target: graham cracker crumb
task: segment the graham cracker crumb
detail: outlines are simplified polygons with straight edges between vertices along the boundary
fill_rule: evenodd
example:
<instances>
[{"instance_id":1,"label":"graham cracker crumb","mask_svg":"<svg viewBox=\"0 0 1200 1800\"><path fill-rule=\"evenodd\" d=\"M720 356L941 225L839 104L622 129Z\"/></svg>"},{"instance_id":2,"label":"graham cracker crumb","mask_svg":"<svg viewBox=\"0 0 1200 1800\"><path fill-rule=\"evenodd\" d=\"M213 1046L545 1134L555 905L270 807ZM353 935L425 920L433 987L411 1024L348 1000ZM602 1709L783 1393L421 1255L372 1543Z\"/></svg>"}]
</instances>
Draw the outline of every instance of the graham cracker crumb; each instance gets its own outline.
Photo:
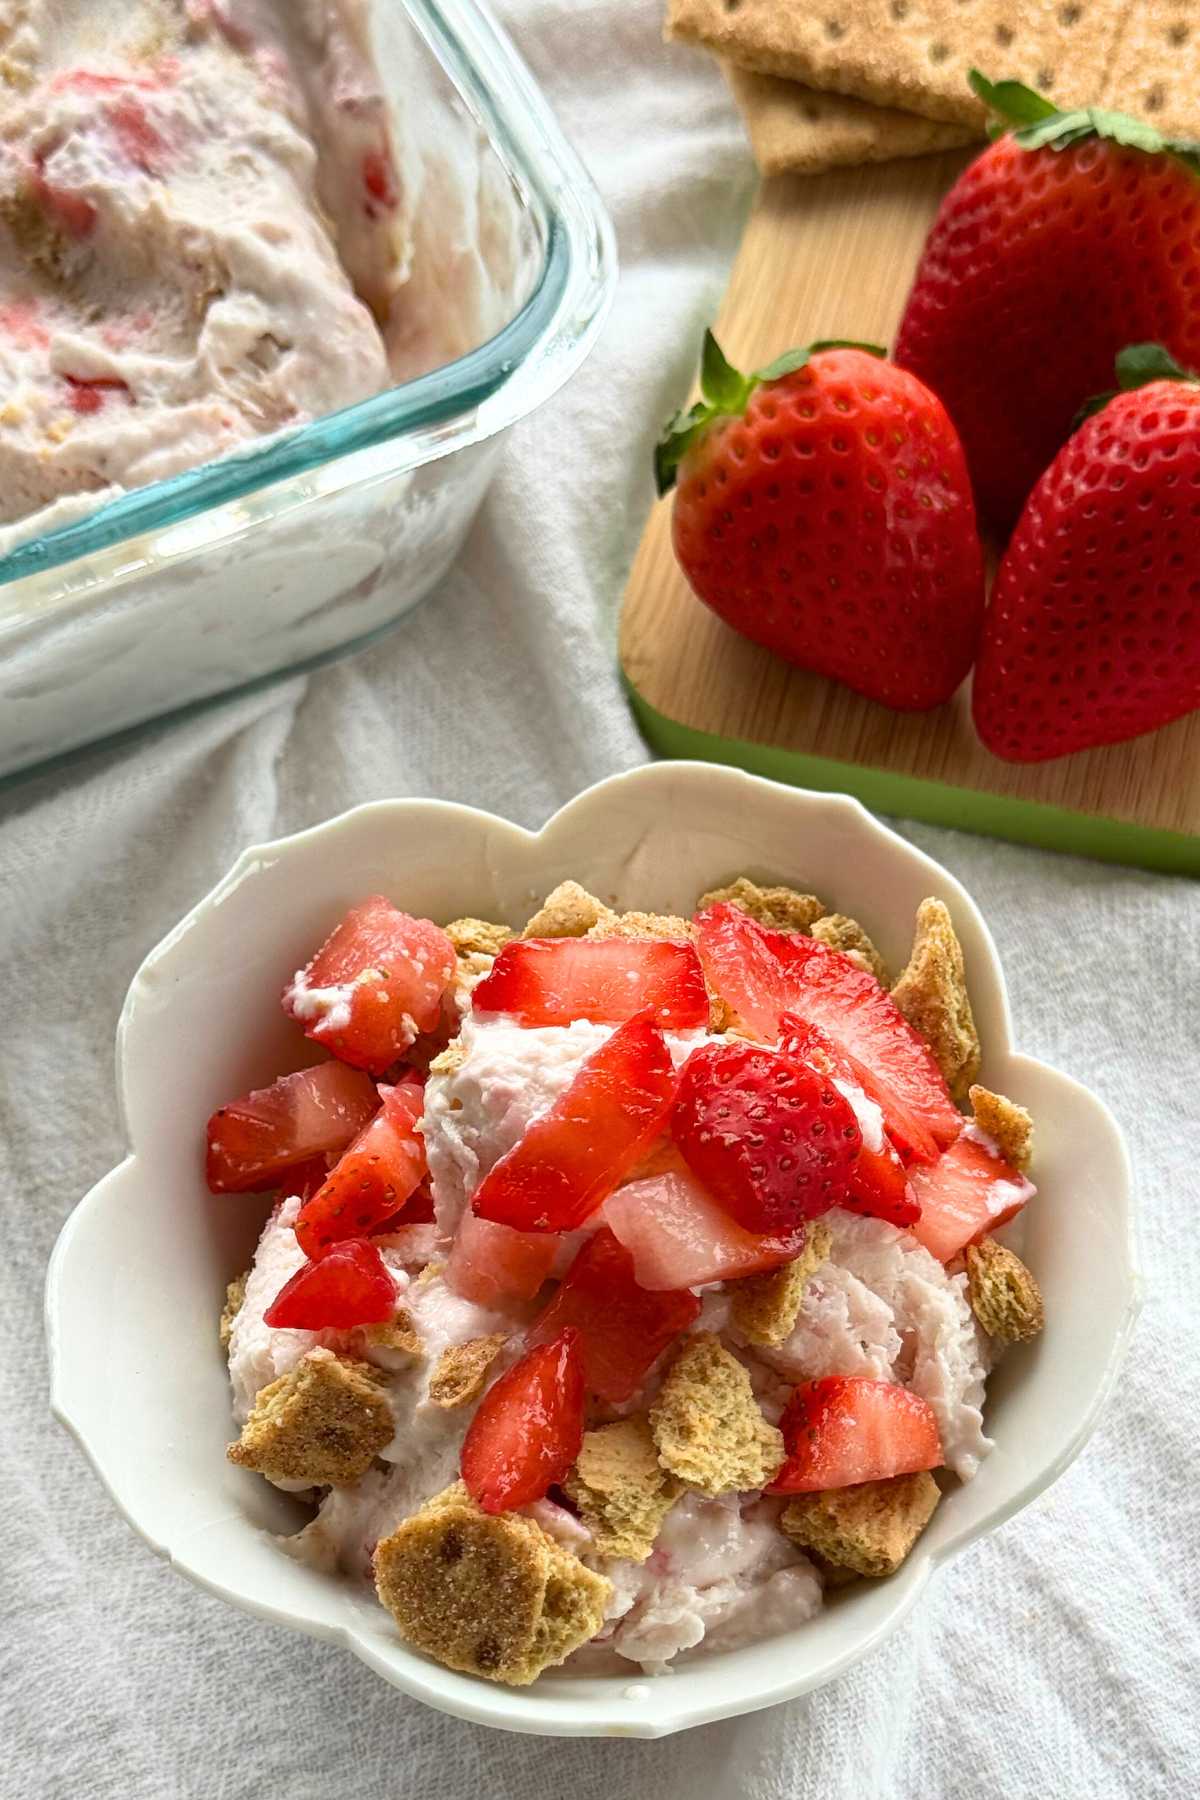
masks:
<instances>
[{"instance_id":1,"label":"graham cracker crumb","mask_svg":"<svg viewBox=\"0 0 1200 1800\"><path fill-rule=\"evenodd\" d=\"M1032 1158L1033 1123L1031 1115L1024 1107L979 1085L972 1085L968 1091L975 1121L981 1130L994 1141L1002 1157L1017 1170L1027 1170Z\"/></svg>"},{"instance_id":2,"label":"graham cracker crumb","mask_svg":"<svg viewBox=\"0 0 1200 1800\"><path fill-rule=\"evenodd\" d=\"M582 937L603 921L606 925L615 919L615 913L571 879L558 885L546 898L541 907L528 921L522 934L524 938Z\"/></svg>"},{"instance_id":3,"label":"graham cracker crumb","mask_svg":"<svg viewBox=\"0 0 1200 1800\"><path fill-rule=\"evenodd\" d=\"M980 1068L980 1046L967 990L962 950L945 904L934 898L927 898L918 907L913 945L909 962L892 989L892 996L905 1018L929 1046L955 1100L963 1101Z\"/></svg>"},{"instance_id":4,"label":"graham cracker crumb","mask_svg":"<svg viewBox=\"0 0 1200 1800\"><path fill-rule=\"evenodd\" d=\"M411 1316L406 1309L399 1307L391 1320L361 1328L366 1343L388 1350L403 1351L418 1359L424 1355L424 1346Z\"/></svg>"},{"instance_id":5,"label":"graham cracker crumb","mask_svg":"<svg viewBox=\"0 0 1200 1800\"><path fill-rule=\"evenodd\" d=\"M874 976L881 985L887 986L889 978L885 963L868 935L857 921L841 913L831 913L815 921L811 927L811 935L825 945L846 955L859 966Z\"/></svg>"},{"instance_id":6,"label":"graham cracker crumb","mask_svg":"<svg viewBox=\"0 0 1200 1800\"><path fill-rule=\"evenodd\" d=\"M765 1420L754 1397L748 1372L713 1333L704 1332L685 1339L648 1414L661 1465L690 1487L711 1496L732 1491L760 1489L772 1478L784 1459L783 1435Z\"/></svg>"},{"instance_id":7,"label":"graham cracker crumb","mask_svg":"<svg viewBox=\"0 0 1200 1800\"><path fill-rule=\"evenodd\" d=\"M503 946L515 936L512 929L504 925L469 917L465 917L451 922L443 928L460 958L476 955L495 957Z\"/></svg>"},{"instance_id":8,"label":"graham cracker crumb","mask_svg":"<svg viewBox=\"0 0 1200 1800\"><path fill-rule=\"evenodd\" d=\"M635 1415L586 1432L576 1464L563 1485L592 1535L596 1552L641 1563L649 1556L665 1515L681 1492L682 1484L660 1466L648 1419Z\"/></svg>"},{"instance_id":9,"label":"graham cracker crumb","mask_svg":"<svg viewBox=\"0 0 1200 1800\"><path fill-rule=\"evenodd\" d=\"M393 1436L395 1425L391 1406L381 1386L382 1376L368 1364L339 1357L324 1349L314 1349L287 1373L260 1391L239 1440L226 1450L230 1462L258 1471L269 1479L302 1481L310 1485L346 1485L358 1479Z\"/></svg>"},{"instance_id":10,"label":"graham cracker crumb","mask_svg":"<svg viewBox=\"0 0 1200 1800\"><path fill-rule=\"evenodd\" d=\"M460 1482L435 1497L377 1545L374 1560L376 1591L406 1641L448 1667L510 1685L528 1685L547 1667L559 1663L600 1629L612 1590L610 1581L586 1568L533 1521L517 1513L486 1514L475 1505Z\"/></svg>"},{"instance_id":11,"label":"graham cracker crumb","mask_svg":"<svg viewBox=\"0 0 1200 1800\"><path fill-rule=\"evenodd\" d=\"M771 929L808 933L813 923L827 912L824 904L814 895L799 892L787 886L761 887L742 875L728 885L705 893L698 902L697 912L722 902L728 902L738 906L758 922Z\"/></svg>"},{"instance_id":12,"label":"graham cracker crumb","mask_svg":"<svg viewBox=\"0 0 1200 1800\"><path fill-rule=\"evenodd\" d=\"M1041 1291L1032 1273L1016 1254L988 1236L976 1244L967 1247L966 1260L970 1304L983 1329L992 1337L1003 1342L1026 1341L1038 1335L1044 1326L1044 1306Z\"/></svg>"},{"instance_id":13,"label":"graham cracker crumb","mask_svg":"<svg viewBox=\"0 0 1200 1800\"><path fill-rule=\"evenodd\" d=\"M637 911L628 911L600 921L588 931L587 936L593 938L613 938L692 940L695 936L695 928L691 921L676 915L666 915Z\"/></svg>"},{"instance_id":14,"label":"graham cracker crumb","mask_svg":"<svg viewBox=\"0 0 1200 1800\"><path fill-rule=\"evenodd\" d=\"M927 1471L831 1490L794 1496L781 1515L781 1528L794 1542L818 1553L827 1563L867 1576L882 1577L898 1570L931 1517L941 1497L937 1483Z\"/></svg>"},{"instance_id":15,"label":"graham cracker crumb","mask_svg":"<svg viewBox=\"0 0 1200 1800\"><path fill-rule=\"evenodd\" d=\"M466 1054L459 1037L455 1037L434 1057L429 1066L429 1074L434 1075L452 1075L466 1062Z\"/></svg>"},{"instance_id":16,"label":"graham cracker crumb","mask_svg":"<svg viewBox=\"0 0 1200 1800\"><path fill-rule=\"evenodd\" d=\"M456 1345L448 1346L442 1353L430 1379L428 1397L433 1404L445 1409L457 1408L475 1399L482 1390L488 1371L506 1340L505 1333L496 1333Z\"/></svg>"},{"instance_id":17,"label":"graham cracker crumb","mask_svg":"<svg viewBox=\"0 0 1200 1800\"><path fill-rule=\"evenodd\" d=\"M817 1268L828 1259L833 1237L827 1224L818 1219L809 1225L803 1248L794 1260L773 1271L740 1279L729 1284L732 1324L744 1338L756 1345L774 1347L784 1342L794 1328L808 1281Z\"/></svg>"},{"instance_id":18,"label":"graham cracker crumb","mask_svg":"<svg viewBox=\"0 0 1200 1800\"><path fill-rule=\"evenodd\" d=\"M246 1287L250 1272L248 1269L227 1284L225 1301L219 1324L219 1340L222 1349L228 1351L233 1326L244 1302Z\"/></svg>"}]
</instances>

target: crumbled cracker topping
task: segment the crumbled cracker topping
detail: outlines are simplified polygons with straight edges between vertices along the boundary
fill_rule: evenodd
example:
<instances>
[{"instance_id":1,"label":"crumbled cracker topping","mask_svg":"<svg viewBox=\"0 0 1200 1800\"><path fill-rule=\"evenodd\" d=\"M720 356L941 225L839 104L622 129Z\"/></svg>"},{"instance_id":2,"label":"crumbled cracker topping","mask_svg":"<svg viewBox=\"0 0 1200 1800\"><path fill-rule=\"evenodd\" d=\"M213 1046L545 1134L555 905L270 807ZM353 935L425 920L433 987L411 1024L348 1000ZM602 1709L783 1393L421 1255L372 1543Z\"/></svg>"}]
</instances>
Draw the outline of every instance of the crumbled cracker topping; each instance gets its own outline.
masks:
<instances>
[{"instance_id":1,"label":"crumbled cracker topping","mask_svg":"<svg viewBox=\"0 0 1200 1800\"><path fill-rule=\"evenodd\" d=\"M314 1349L288 1372L260 1391L238 1442L228 1447L228 1460L272 1479L304 1482L311 1485L346 1485L360 1478L394 1434L394 1417L378 1371L365 1363L340 1357L325 1349Z\"/></svg>"},{"instance_id":2,"label":"crumbled cracker topping","mask_svg":"<svg viewBox=\"0 0 1200 1800\"><path fill-rule=\"evenodd\" d=\"M476 1506L460 1482L435 1497L377 1545L374 1561L376 1591L406 1641L446 1666L512 1686L528 1685L547 1667L558 1664L600 1629L612 1591L611 1582L584 1566L531 1519L517 1513L486 1514Z\"/></svg>"},{"instance_id":3,"label":"crumbled cracker topping","mask_svg":"<svg viewBox=\"0 0 1200 1800\"><path fill-rule=\"evenodd\" d=\"M783 1435L766 1421L757 1405L746 1369L712 1333L702 1332L684 1340L650 1409L650 1422L661 1465L688 1486L708 1495L760 1489L773 1477L784 1459Z\"/></svg>"},{"instance_id":4,"label":"crumbled cracker topping","mask_svg":"<svg viewBox=\"0 0 1200 1800\"><path fill-rule=\"evenodd\" d=\"M696 935L693 922L676 915L666 915L637 911L628 911L600 921L587 932L590 938L612 938L690 940Z\"/></svg>"},{"instance_id":5,"label":"crumbled cracker topping","mask_svg":"<svg viewBox=\"0 0 1200 1800\"><path fill-rule=\"evenodd\" d=\"M813 922L810 934L825 945L846 955L859 966L874 976L882 985L887 986L889 978L885 963L868 934L856 920L839 913L830 913Z\"/></svg>"},{"instance_id":6,"label":"crumbled cracker topping","mask_svg":"<svg viewBox=\"0 0 1200 1800\"><path fill-rule=\"evenodd\" d=\"M397 1309L391 1320L360 1328L367 1344L387 1350L401 1351L417 1358L424 1356L424 1346L409 1311L401 1307Z\"/></svg>"},{"instance_id":7,"label":"crumbled cracker topping","mask_svg":"<svg viewBox=\"0 0 1200 1800\"><path fill-rule=\"evenodd\" d=\"M1015 1253L986 1236L977 1244L967 1246L966 1257L969 1301L979 1322L990 1336L1002 1342L1025 1341L1038 1335L1044 1326L1044 1306L1041 1291L1032 1273Z\"/></svg>"},{"instance_id":8,"label":"crumbled cracker topping","mask_svg":"<svg viewBox=\"0 0 1200 1800\"><path fill-rule=\"evenodd\" d=\"M909 1023L928 1044L955 1100L964 1101L980 1067L980 1046L966 985L963 953L945 904L934 898L926 898L918 908L913 945L909 963L892 988L892 996Z\"/></svg>"},{"instance_id":9,"label":"crumbled cracker topping","mask_svg":"<svg viewBox=\"0 0 1200 1800\"><path fill-rule=\"evenodd\" d=\"M899 1568L932 1515L941 1497L936 1481L925 1471L842 1488L793 1496L781 1515L780 1526L794 1542L812 1551L832 1565L867 1576L886 1576Z\"/></svg>"},{"instance_id":10,"label":"crumbled cracker topping","mask_svg":"<svg viewBox=\"0 0 1200 1800\"><path fill-rule=\"evenodd\" d=\"M799 892L787 886L761 887L742 875L728 885L705 893L697 903L697 912L724 901L735 904L761 924L771 929L808 933L813 923L825 914L827 908L815 895Z\"/></svg>"},{"instance_id":11,"label":"crumbled cracker topping","mask_svg":"<svg viewBox=\"0 0 1200 1800\"><path fill-rule=\"evenodd\" d=\"M219 1340L223 1350L228 1350L234 1324L244 1302L246 1288L250 1270L248 1269L227 1284L225 1301L219 1323Z\"/></svg>"},{"instance_id":12,"label":"crumbled cracker topping","mask_svg":"<svg viewBox=\"0 0 1200 1800\"><path fill-rule=\"evenodd\" d=\"M803 1248L795 1259L775 1270L728 1283L731 1300L731 1322L742 1337L754 1345L773 1347L783 1343L793 1330L808 1282L814 1272L828 1258L832 1242L831 1230L822 1220L809 1224Z\"/></svg>"},{"instance_id":13,"label":"crumbled cracker topping","mask_svg":"<svg viewBox=\"0 0 1200 1800\"><path fill-rule=\"evenodd\" d=\"M641 1414L598 1427L585 1434L577 1462L563 1484L591 1533L595 1550L600 1554L641 1563L650 1555L664 1516L682 1491L682 1484L660 1466L649 1421Z\"/></svg>"},{"instance_id":14,"label":"crumbled cracker topping","mask_svg":"<svg viewBox=\"0 0 1200 1800\"><path fill-rule=\"evenodd\" d=\"M605 904L590 894L572 879L559 884L546 898L541 907L528 921L521 936L525 938L581 937L603 922L607 925L616 917Z\"/></svg>"},{"instance_id":15,"label":"crumbled cracker topping","mask_svg":"<svg viewBox=\"0 0 1200 1800\"><path fill-rule=\"evenodd\" d=\"M462 1344L448 1346L442 1353L430 1379L428 1397L433 1404L445 1409L457 1408L475 1399L482 1390L488 1371L506 1340L506 1334L501 1332L474 1339Z\"/></svg>"},{"instance_id":16,"label":"crumbled cracker topping","mask_svg":"<svg viewBox=\"0 0 1200 1800\"><path fill-rule=\"evenodd\" d=\"M507 942L515 936L508 926L465 916L451 922L443 928L450 939L459 958L478 956L495 957Z\"/></svg>"},{"instance_id":17,"label":"crumbled cracker topping","mask_svg":"<svg viewBox=\"0 0 1200 1800\"><path fill-rule=\"evenodd\" d=\"M979 1085L972 1085L968 1091L976 1125L994 1141L1002 1157L1011 1165L1021 1171L1028 1169L1032 1156L1033 1124L1031 1115L1024 1107Z\"/></svg>"},{"instance_id":18,"label":"crumbled cracker topping","mask_svg":"<svg viewBox=\"0 0 1200 1800\"><path fill-rule=\"evenodd\" d=\"M429 1066L429 1074L434 1075L452 1075L466 1062L466 1053L459 1038L455 1037L434 1057Z\"/></svg>"}]
</instances>

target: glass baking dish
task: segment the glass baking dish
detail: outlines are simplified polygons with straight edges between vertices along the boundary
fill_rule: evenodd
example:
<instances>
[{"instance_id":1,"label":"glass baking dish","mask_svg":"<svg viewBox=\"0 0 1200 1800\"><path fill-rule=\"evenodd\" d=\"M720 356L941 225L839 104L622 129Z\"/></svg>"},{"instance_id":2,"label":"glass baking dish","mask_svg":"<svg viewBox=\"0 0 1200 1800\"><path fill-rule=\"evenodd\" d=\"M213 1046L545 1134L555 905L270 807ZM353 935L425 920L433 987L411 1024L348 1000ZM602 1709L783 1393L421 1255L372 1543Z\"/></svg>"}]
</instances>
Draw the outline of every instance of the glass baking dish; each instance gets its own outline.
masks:
<instances>
[{"instance_id":1,"label":"glass baking dish","mask_svg":"<svg viewBox=\"0 0 1200 1800\"><path fill-rule=\"evenodd\" d=\"M359 647L395 623L432 589L457 552L491 477L506 429L546 400L584 359L607 309L617 275L612 229L595 190L509 41L477 0L374 0L371 31L402 138L419 157L431 201L424 224L442 240L421 301L460 354L423 370L418 329L413 377L371 398L245 451L126 494L0 556L0 776L157 716L312 665Z\"/></svg>"}]
</instances>

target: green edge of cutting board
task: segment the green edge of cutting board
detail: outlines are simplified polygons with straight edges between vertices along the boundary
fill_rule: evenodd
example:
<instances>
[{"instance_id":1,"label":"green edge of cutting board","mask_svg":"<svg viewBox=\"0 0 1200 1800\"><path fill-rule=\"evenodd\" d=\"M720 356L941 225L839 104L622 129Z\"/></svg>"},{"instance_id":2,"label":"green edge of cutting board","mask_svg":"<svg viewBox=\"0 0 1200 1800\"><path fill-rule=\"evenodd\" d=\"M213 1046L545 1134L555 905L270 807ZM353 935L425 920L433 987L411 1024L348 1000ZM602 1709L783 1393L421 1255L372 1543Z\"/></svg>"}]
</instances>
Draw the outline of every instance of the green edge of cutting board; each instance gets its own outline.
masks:
<instances>
[{"instance_id":1,"label":"green edge of cutting board","mask_svg":"<svg viewBox=\"0 0 1200 1800\"><path fill-rule=\"evenodd\" d=\"M704 732L672 720L650 704L622 670L622 678L632 709L650 746L667 757L707 760L732 765L790 785L851 794L875 811L1115 863L1128 864L1177 875L1200 877L1200 837L1152 828L1036 802L1017 799Z\"/></svg>"}]
</instances>

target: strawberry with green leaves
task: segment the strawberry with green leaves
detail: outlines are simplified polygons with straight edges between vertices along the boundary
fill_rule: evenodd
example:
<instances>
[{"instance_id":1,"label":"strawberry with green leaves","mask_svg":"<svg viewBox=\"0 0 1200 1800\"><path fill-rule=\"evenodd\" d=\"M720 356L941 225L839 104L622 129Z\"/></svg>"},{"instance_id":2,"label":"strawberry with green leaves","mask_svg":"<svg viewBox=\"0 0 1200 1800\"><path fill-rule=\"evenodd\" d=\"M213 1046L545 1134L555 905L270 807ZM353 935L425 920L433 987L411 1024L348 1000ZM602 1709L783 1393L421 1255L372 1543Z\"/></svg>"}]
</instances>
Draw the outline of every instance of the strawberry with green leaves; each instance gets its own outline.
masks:
<instances>
[{"instance_id":1,"label":"strawberry with green leaves","mask_svg":"<svg viewBox=\"0 0 1200 1800\"><path fill-rule=\"evenodd\" d=\"M673 537L676 556L694 592L733 629L797 665L844 683L865 696L900 710L925 710L948 700L966 674L974 653L983 606L982 557L963 449L941 402L921 381L890 363L873 346L824 341L788 353L750 376L731 369L711 333L706 333L701 370L702 399L669 424L655 454L659 493L674 487Z\"/></svg>"},{"instance_id":2,"label":"strawberry with green leaves","mask_svg":"<svg viewBox=\"0 0 1200 1800\"><path fill-rule=\"evenodd\" d=\"M1085 418L1034 488L1001 562L988 609L973 688L973 717L984 744L1007 761L1032 762L1118 741L1158 728L1200 707L1200 377L1179 367L1161 345L1132 345L1116 359L1119 391Z\"/></svg>"},{"instance_id":3,"label":"strawberry with green leaves","mask_svg":"<svg viewBox=\"0 0 1200 1800\"><path fill-rule=\"evenodd\" d=\"M991 110L999 136L949 190L926 243L895 344L895 360L938 392L962 436L981 517L998 528L1009 529L1029 492L1069 434L1079 407L1109 384L1114 356L1125 345L1154 338L1186 364L1200 367L1200 144L1171 140L1144 123L1095 106L1063 112L1017 81L990 82L972 71L971 85Z\"/></svg>"}]
</instances>

